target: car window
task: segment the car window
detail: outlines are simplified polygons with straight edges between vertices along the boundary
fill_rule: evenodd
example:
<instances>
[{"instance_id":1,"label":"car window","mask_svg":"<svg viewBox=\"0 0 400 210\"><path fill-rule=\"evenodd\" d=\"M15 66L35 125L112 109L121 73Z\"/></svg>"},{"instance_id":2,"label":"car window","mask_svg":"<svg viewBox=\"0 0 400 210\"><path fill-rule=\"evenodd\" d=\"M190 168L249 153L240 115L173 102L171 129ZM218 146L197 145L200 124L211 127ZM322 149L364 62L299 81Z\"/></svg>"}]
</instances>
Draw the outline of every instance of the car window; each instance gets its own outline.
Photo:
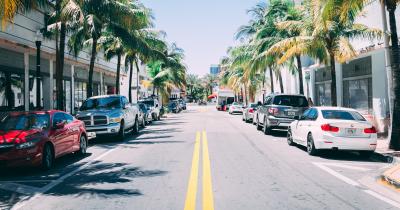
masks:
<instances>
[{"instance_id":1,"label":"car window","mask_svg":"<svg viewBox=\"0 0 400 210\"><path fill-rule=\"evenodd\" d=\"M318 113L317 109L312 108L308 114L308 119L311 120L316 120L318 117Z\"/></svg>"},{"instance_id":2,"label":"car window","mask_svg":"<svg viewBox=\"0 0 400 210\"><path fill-rule=\"evenodd\" d=\"M272 97L267 97L265 101L265 105L269 105L271 103Z\"/></svg>"},{"instance_id":3,"label":"car window","mask_svg":"<svg viewBox=\"0 0 400 210\"><path fill-rule=\"evenodd\" d=\"M71 115L64 113L64 117L67 123L71 123L75 120L74 119Z\"/></svg>"},{"instance_id":4,"label":"car window","mask_svg":"<svg viewBox=\"0 0 400 210\"><path fill-rule=\"evenodd\" d=\"M130 103L129 102L126 97L122 97L122 102L124 106L126 106Z\"/></svg>"},{"instance_id":5,"label":"car window","mask_svg":"<svg viewBox=\"0 0 400 210\"><path fill-rule=\"evenodd\" d=\"M19 130L40 129L44 129L48 128L49 124L49 115L47 114L28 114L26 115L10 115L5 118L1 123L0 121L0 130L4 131L11 130Z\"/></svg>"},{"instance_id":6,"label":"car window","mask_svg":"<svg viewBox=\"0 0 400 210\"><path fill-rule=\"evenodd\" d=\"M366 120L362 115L357 112L353 111L339 110L323 110L322 113L323 118L326 119L332 119L349 120L366 121Z\"/></svg>"},{"instance_id":7,"label":"car window","mask_svg":"<svg viewBox=\"0 0 400 210\"><path fill-rule=\"evenodd\" d=\"M298 96L282 95L278 95L280 96L275 96L273 100L273 104L276 105L288 106L297 107L308 107L309 105L307 99L303 96Z\"/></svg>"},{"instance_id":8,"label":"car window","mask_svg":"<svg viewBox=\"0 0 400 210\"><path fill-rule=\"evenodd\" d=\"M80 110L98 109L107 108L121 108L121 104L120 97L107 97L103 98L94 98L86 100L81 107Z\"/></svg>"},{"instance_id":9,"label":"car window","mask_svg":"<svg viewBox=\"0 0 400 210\"><path fill-rule=\"evenodd\" d=\"M52 124L54 128L58 123L60 123L66 120L63 113L55 113L53 117L53 124Z\"/></svg>"},{"instance_id":10,"label":"car window","mask_svg":"<svg viewBox=\"0 0 400 210\"><path fill-rule=\"evenodd\" d=\"M308 109L304 111L302 115L303 118L308 119L308 116L311 110L312 109Z\"/></svg>"}]
</instances>

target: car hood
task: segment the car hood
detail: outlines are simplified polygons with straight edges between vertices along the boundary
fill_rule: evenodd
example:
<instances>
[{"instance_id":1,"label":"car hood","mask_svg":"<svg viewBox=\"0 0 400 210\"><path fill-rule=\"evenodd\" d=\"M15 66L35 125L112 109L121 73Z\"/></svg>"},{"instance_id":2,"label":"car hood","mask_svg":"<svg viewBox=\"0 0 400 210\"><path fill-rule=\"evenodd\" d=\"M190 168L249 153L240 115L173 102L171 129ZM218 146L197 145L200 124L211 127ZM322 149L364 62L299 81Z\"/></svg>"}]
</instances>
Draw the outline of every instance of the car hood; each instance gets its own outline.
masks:
<instances>
[{"instance_id":1,"label":"car hood","mask_svg":"<svg viewBox=\"0 0 400 210\"><path fill-rule=\"evenodd\" d=\"M0 131L0 144L12 143L14 142L16 138L21 138L21 139L39 132L41 132L37 129L34 129L30 130L25 130L27 131L18 130Z\"/></svg>"},{"instance_id":2,"label":"car hood","mask_svg":"<svg viewBox=\"0 0 400 210\"><path fill-rule=\"evenodd\" d=\"M85 116L100 115L104 115L109 116L116 115L120 113L120 110L118 109L90 109L92 110L79 111L76 116L79 117Z\"/></svg>"}]
</instances>

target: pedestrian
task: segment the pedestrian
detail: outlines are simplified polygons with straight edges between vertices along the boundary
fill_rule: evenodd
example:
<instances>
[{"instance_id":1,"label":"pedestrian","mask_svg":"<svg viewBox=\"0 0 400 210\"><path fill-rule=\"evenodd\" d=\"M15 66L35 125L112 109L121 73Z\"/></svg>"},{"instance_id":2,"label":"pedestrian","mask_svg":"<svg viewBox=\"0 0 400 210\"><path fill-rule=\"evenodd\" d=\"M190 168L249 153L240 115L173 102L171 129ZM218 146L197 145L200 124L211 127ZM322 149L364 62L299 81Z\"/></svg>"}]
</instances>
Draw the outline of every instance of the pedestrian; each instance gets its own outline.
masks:
<instances>
[{"instance_id":1,"label":"pedestrian","mask_svg":"<svg viewBox=\"0 0 400 210\"><path fill-rule=\"evenodd\" d=\"M311 107L315 106L314 105L313 101L312 101L311 97L308 97L308 105Z\"/></svg>"}]
</instances>

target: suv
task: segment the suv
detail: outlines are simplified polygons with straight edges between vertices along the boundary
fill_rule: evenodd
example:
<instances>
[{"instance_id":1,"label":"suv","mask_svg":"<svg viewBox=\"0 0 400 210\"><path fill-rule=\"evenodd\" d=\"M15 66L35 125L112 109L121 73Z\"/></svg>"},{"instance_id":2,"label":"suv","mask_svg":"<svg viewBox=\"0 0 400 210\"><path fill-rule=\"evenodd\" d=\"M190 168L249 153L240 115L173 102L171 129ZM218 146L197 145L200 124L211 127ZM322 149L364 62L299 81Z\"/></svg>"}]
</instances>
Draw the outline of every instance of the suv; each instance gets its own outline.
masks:
<instances>
[{"instance_id":1,"label":"suv","mask_svg":"<svg viewBox=\"0 0 400 210\"><path fill-rule=\"evenodd\" d=\"M158 100L154 98L148 98L150 99L145 99L138 102L142 103L146 104L146 105L150 110L150 111L152 118L153 121L160 120L161 116L160 115L160 108L161 108Z\"/></svg>"},{"instance_id":2,"label":"suv","mask_svg":"<svg viewBox=\"0 0 400 210\"><path fill-rule=\"evenodd\" d=\"M264 134L269 134L272 129L278 129L280 128L287 129L292 121L294 121L294 116L300 116L305 110L309 108L308 99L303 95L293 95L277 94L273 94L266 97L264 104L259 104L255 120L258 130L263 130Z\"/></svg>"},{"instance_id":3,"label":"suv","mask_svg":"<svg viewBox=\"0 0 400 210\"><path fill-rule=\"evenodd\" d=\"M125 96L115 95L109 95L105 96L98 96L92 97L86 100L80 108L78 114L77 112L76 118L84 122L88 132L95 132L96 136L107 135L117 135L119 140L123 140L127 131L131 129L133 133L137 133L139 130L139 121L138 117L139 111L137 107L129 103Z\"/></svg>"}]
</instances>

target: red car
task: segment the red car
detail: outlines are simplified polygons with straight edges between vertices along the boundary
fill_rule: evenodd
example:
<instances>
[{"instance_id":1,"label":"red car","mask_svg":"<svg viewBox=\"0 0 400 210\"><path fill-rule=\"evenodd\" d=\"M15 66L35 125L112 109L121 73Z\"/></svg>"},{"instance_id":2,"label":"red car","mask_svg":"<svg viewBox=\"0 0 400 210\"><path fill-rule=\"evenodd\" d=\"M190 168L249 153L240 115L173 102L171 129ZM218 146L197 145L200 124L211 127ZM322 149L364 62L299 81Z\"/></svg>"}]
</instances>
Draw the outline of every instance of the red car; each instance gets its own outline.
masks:
<instances>
[{"instance_id":1,"label":"red car","mask_svg":"<svg viewBox=\"0 0 400 210\"><path fill-rule=\"evenodd\" d=\"M72 116L64 112L52 110L50 111L18 112L11 113L0 122L0 166L23 166L27 165L40 166L46 170L50 169L53 165L55 158L71 153L76 152L85 155L88 143L85 127L83 122L76 119Z\"/></svg>"}]
</instances>

